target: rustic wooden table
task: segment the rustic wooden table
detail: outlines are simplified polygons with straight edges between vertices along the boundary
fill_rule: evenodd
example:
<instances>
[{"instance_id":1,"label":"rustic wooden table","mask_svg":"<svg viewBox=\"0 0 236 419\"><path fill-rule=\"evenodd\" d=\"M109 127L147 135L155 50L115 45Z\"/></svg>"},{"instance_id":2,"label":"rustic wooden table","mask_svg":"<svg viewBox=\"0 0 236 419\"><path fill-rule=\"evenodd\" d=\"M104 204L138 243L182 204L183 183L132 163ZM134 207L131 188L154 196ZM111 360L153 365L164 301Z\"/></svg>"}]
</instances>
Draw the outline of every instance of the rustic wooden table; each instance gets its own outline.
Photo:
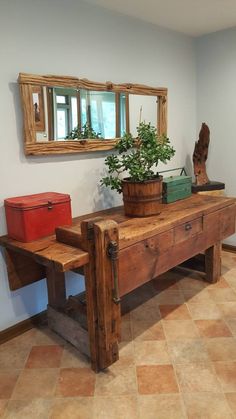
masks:
<instances>
[{"instance_id":1,"label":"rustic wooden table","mask_svg":"<svg viewBox=\"0 0 236 419\"><path fill-rule=\"evenodd\" d=\"M205 263L206 281L216 282L220 275L221 267L220 256L221 240L235 233L236 200L232 198L193 195L189 198L170 204L163 204L160 215L143 218L132 218L125 216L122 207L114 208L83 216L74 219L72 227L59 227L55 235L30 243L21 243L4 236L0 238L0 244L5 247L10 288L13 290L46 277L48 290L48 316L49 326L83 352L90 356L93 370L98 371L107 367L119 358L118 344L120 337L121 316L120 309L120 298L146 282L189 259L201 252L205 252ZM82 268L85 276L85 295L66 298L65 273L68 269L80 273Z\"/></svg>"}]
</instances>

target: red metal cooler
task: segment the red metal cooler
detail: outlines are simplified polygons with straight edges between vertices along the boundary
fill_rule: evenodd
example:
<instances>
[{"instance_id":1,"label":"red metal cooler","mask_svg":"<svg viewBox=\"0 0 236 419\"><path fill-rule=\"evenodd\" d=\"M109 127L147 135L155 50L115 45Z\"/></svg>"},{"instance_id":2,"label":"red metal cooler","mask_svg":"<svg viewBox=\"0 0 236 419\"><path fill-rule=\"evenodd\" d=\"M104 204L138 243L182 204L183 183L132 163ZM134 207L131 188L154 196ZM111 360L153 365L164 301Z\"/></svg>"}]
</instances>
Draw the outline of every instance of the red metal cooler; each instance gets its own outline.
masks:
<instances>
[{"instance_id":1,"label":"red metal cooler","mask_svg":"<svg viewBox=\"0 0 236 419\"><path fill-rule=\"evenodd\" d=\"M64 225L72 225L71 206L71 201L70 196L71 195L53 192L48 192L31 195L9 198L4 201L8 233L9 237L24 242L30 242L54 233L56 227Z\"/></svg>"}]
</instances>

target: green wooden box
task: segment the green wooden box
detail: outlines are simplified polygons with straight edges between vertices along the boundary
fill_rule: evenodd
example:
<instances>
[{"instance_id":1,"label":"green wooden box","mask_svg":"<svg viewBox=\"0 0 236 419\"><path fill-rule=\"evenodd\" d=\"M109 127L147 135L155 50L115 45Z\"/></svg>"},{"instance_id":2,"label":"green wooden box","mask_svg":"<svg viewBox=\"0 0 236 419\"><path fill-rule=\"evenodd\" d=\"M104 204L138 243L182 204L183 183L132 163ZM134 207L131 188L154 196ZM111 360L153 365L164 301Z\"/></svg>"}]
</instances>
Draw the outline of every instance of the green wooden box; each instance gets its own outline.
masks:
<instances>
[{"instance_id":1,"label":"green wooden box","mask_svg":"<svg viewBox=\"0 0 236 419\"><path fill-rule=\"evenodd\" d=\"M171 203L181 199L187 198L187 197L191 196L191 192L192 178L189 176L180 175L182 176L171 176L163 179L163 203Z\"/></svg>"}]
</instances>

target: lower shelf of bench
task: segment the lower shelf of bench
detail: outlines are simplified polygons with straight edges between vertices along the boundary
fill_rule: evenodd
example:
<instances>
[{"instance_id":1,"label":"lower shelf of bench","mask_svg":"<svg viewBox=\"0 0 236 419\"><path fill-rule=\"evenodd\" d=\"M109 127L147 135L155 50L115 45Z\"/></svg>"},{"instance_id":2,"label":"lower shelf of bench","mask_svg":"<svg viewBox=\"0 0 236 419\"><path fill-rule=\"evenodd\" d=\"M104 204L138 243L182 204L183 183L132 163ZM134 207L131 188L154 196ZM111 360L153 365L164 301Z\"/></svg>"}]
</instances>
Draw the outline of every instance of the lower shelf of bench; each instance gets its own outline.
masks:
<instances>
[{"instance_id":1,"label":"lower shelf of bench","mask_svg":"<svg viewBox=\"0 0 236 419\"><path fill-rule=\"evenodd\" d=\"M78 349L84 354L90 357L90 351L89 338L88 331L81 326L79 322L66 314L53 308L48 305L48 323L49 327Z\"/></svg>"}]
</instances>

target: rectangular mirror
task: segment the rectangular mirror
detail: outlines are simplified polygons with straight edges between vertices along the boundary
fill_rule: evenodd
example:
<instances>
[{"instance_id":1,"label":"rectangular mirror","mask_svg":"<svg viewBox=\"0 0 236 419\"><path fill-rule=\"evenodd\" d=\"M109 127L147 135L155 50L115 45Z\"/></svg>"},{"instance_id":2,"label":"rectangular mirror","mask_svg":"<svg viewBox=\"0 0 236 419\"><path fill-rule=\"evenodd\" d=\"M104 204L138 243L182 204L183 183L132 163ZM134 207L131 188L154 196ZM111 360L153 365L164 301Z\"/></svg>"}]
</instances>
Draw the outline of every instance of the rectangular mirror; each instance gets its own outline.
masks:
<instances>
[{"instance_id":1,"label":"rectangular mirror","mask_svg":"<svg viewBox=\"0 0 236 419\"><path fill-rule=\"evenodd\" d=\"M19 77L19 81L22 99L24 118L25 144L25 155L59 154L106 150L114 148L117 139L121 137L125 132L130 132L134 137L138 135L136 128L140 121L146 121L157 127L159 133L166 133L167 88L152 88L147 86L131 84L118 85L108 82L103 84L70 77L50 76L40 76L21 73Z\"/></svg>"}]
</instances>

